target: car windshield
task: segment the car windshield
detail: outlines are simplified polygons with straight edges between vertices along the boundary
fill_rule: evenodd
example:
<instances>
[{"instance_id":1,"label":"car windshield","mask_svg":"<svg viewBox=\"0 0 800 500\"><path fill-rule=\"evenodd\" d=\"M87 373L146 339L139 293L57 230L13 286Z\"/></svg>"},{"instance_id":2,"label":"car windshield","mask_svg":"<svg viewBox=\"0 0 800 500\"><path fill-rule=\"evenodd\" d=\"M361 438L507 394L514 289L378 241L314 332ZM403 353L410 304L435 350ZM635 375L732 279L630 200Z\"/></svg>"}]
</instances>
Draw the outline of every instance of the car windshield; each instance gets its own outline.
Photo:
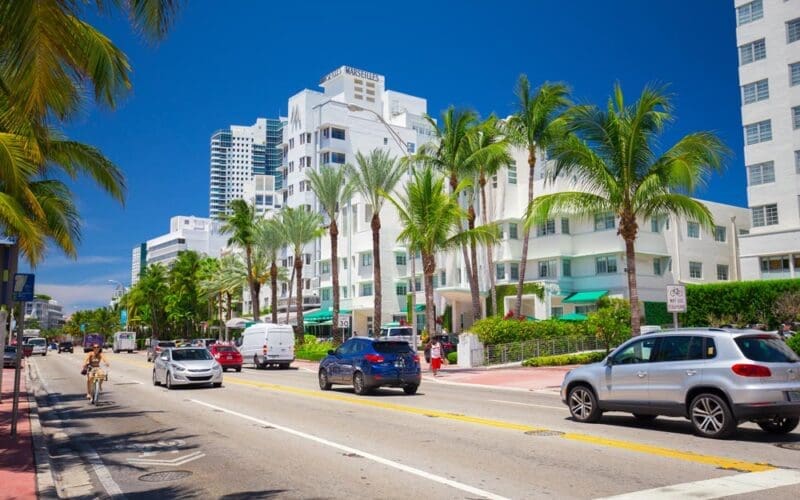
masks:
<instances>
[{"instance_id":1,"label":"car windshield","mask_svg":"<svg viewBox=\"0 0 800 500\"><path fill-rule=\"evenodd\" d=\"M235 350L233 347L229 346L218 346L214 348L219 352L234 352Z\"/></svg>"},{"instance_id":2,"label":"car windshield","mask_svg":"<svg viewBox=\"0 0 800 500\"><path fill-rule=\"evenodd\" d=\"M72 344L72 342L61 342L61 344L59 345L66 346L71 346Z\"/></svg>"},{"instance_id":3,"label":"car windshield","mask_svg":"<svg viewBox=\"0 0 800 500\"><path fill-rule=\"evenodd\" d=\"M409 344L405 342L394 341L392 342L373 342L373 346L376 352L383 354L391 354L406 353L411 352L411 348Z\"/></svg>"},{"instance_id":4,"label":"car windshield","mask_svg":"<svg viewBox=\"0 0 800 500\"><path fill-rule=\"evenodd\" d=\"M37 338L33 338L35 339L30 339L29 342L31 344L45 344L45 339Z\"/></svg>"},{"instance_id":5,"label":"car windshield","mask_svg":"<svg viewBox=\"0 0 800 500\"><path fill-rule=\"evenodd\" d=\"M393 328L389 330L389 336L393 337L396 336L411 336L412 332L411 328Z\"/></svg>"},{"instance_id":6,"label":"car windshield","mask_svg":"<svg viewBox=\"0 0 800 500\"><path fill-rule=\"evenodd\" d=\"M800 358L788 347L784 341L779 338L771 336L745 336L734 339L737 345L744 356L753 361L783 363L788 363L800 361Z\"/></svg>"},{"instance_id":7,"label":"car windshield","mask_svg":"<svg viewBox=\"0 0 800 500\"><path fill-rule=\"evenodd\" d=\"M175 361L187 361L204 360L208 360L212 359L211 355L207 350L203 349L181 349L177 350L172 350L172 359Z\"/></svg>"},{"instance_id":8,"label":"car windshield","mask_svg":"<svg viewBox=\"0 0 800 500\"><path fill-rule=\"evenodd\" d=\"M10 346L6 345L3 352L16 353L16 347L14 346Z\"/></svg>"}]
</instances>

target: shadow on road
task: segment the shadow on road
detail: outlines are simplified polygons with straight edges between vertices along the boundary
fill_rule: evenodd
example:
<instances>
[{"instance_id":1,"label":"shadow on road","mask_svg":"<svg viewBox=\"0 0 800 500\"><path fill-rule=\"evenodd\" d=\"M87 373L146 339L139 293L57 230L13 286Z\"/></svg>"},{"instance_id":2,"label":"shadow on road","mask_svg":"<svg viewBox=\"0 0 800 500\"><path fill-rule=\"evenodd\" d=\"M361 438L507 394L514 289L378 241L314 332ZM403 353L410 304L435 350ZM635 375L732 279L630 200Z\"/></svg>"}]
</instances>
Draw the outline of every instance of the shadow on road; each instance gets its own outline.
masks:
<instances>
[{"instance_id":1,"label":"shadow on road","mask_svg":"<svg viewBox=\"0 0 800 500\"><path fill-rule=\"evenodd\" d=\"M251 491L228 494L219 497L220 500L252 500L272 498L288 491L289 490L261 490L259 491Z\"/></svg>"}]
</instances>

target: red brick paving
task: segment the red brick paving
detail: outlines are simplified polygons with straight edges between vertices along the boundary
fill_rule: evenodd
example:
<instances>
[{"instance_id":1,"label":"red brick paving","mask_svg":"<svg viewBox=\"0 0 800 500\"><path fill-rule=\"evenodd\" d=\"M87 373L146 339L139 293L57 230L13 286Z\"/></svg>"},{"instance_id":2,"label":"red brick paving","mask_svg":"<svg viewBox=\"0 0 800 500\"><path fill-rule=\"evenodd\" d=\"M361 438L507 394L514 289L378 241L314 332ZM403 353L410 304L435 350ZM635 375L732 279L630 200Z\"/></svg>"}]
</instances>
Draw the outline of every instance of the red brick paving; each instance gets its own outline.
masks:
<instances>
[{"instance_id":1,"label":"red brick paving","mask_svg":"<svg viewBox=\"0 0 800 500\"><path fill-rule=\"evenodd\" d=\"M14 369L4 369L2 385L2 403L0 403L0 499L36 499L36 472L32 444L27 391L25 381L25 368L21 373L21 381L20 386L21 394L19 405L20 412L17 427L17 438L11 438L10 434Z\"/></svg>"}]
</instances>

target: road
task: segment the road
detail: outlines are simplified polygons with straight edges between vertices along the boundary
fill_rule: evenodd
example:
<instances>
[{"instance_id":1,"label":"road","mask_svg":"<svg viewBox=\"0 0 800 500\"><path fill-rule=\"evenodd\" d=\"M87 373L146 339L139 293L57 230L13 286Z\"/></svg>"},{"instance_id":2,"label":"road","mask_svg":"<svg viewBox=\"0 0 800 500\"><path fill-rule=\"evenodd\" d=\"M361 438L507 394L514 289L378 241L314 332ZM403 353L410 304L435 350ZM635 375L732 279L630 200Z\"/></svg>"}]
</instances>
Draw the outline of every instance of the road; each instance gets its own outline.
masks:
<instances>
[{"instance_id":1,"label":"road","mask_svg":"<svg viewBox=\"0 0 800 500\"><path fill-rule=\"evenodd\" d=\"M246 366L241 373L226 372L224 387L168 390L151 385L152 367L142 354L108 354L112 367L100 405L94 408L84 398L84 379L78 374L82 354L53 354L31 360L32 370L47 394L39 392L40 413L62 496L137 498L441 498L596 498L632 494L631 498L715 498L731 494L744 498L796 499L800 494L800 432L776 438L747 423L733 440L717 441L695 437L686 420L662 418L644 425L627 415L608 414L596 425L573 423L557 394L524 392L440 384L426 377L416 396L389 388L361 398L347 388L319 391L315 374L307 370L256 370Z\"/></svg>"}]
</instances>

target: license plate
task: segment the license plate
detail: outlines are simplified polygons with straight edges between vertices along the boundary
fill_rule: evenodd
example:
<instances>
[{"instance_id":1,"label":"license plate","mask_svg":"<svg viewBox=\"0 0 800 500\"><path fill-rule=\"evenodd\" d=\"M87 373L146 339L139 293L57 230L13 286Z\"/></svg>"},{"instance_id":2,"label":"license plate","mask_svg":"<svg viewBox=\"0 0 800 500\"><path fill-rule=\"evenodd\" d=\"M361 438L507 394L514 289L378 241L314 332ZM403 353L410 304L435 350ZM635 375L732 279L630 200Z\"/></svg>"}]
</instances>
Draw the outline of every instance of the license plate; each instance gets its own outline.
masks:
<instances>
[{"instance_id":1,"label":"license plate","mask_svg":"<svg viewBox=\"0 0 800 500\"><path fill-rule=\"evenodd\" d=\"M394 362L395 367L400 368L405 367L405 363L403 359L402 358L397 360Z\"/></svg>"},{"instance_id":2,"label":"license plate","mask_svg":"<svg viewBox=\"0 0 800 500\"><path fill-rule=\"evenodd\" d=\"M800 391L789 391L787 392L788 400L791 402L800 402Z\"/></svg>"}]
</instances>

